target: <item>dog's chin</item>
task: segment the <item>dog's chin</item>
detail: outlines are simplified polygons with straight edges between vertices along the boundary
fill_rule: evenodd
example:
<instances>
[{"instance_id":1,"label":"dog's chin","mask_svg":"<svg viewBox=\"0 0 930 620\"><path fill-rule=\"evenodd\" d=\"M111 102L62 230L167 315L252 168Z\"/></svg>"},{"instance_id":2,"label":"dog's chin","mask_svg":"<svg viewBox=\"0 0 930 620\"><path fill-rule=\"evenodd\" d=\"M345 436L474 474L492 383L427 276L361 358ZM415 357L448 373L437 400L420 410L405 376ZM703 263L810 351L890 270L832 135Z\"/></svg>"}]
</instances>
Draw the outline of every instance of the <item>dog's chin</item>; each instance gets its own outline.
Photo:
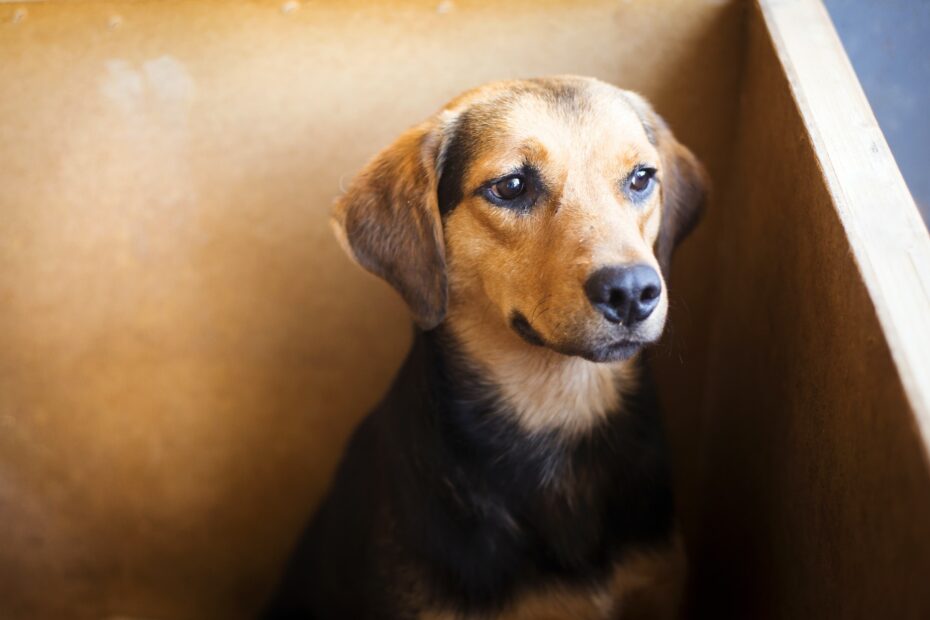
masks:
<instances>
[{"instance_id":1,"label":"dog's chin","mask_svg":"<svg viewBox=\"0 0 930 620\"><path fill-rule=\"evenodd\" d=\"M602 363L617 362L629 360L644 348L649 343L633 340L621 340L604 345L588 348L579 349L577 355L593 362Z\"/></svg>"},{"instance_id":2,"label":"dog's chin","mask_svg":"<svg viewBox=\"0 0 930 620\"><path fill-rule=\"evenodd\" d=\"M510 322L510 326L523 340L529 344L546 348L563 355L581 357L592 362L603 363L618 362L628 360L634 356L652 342L633 338L622 338L608 342L593 342L555 343L547 341L527 320L521 313L514 313Z\"/></svg>"}]
</instances>

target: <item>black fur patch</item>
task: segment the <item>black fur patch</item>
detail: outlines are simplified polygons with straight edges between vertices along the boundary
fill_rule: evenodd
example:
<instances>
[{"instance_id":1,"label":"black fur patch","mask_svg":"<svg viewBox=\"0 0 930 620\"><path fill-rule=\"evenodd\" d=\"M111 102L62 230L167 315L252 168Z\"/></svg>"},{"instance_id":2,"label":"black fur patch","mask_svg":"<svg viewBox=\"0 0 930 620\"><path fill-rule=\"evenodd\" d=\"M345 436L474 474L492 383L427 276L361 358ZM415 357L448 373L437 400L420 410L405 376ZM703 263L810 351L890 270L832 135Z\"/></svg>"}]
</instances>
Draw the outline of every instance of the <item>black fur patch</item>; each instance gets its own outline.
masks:
<instances>
[{"instance_id":1,"label":"black fur patch","mask_svg":"<svg viewBox=\"0 0 930 620\"><path fill-rule=\"evenodd\" d=\"M438 208L441 216L445 216L455 208L463 199L465 172L472 156L473 146L473 140L469 139L468 126L469 119L466 111L451 130L447 139L448 143L444 147L440 166L437 191Z\"/></svg>"},{"instance_id":2,"label":"black fur patch","mask_svg":"<svg viewBox=\"0 0 930 620\"><path fill-rule=\"evenodd\" d=\"M520 593L553 584L593 584L605 578L629 550L667 543L673 527L673 504L662 430L654 396L646 378L642 393L624 397L624 409L584 436L569 439L556 432L532 434L520 429L487 380L470 368L450 336L441 329L417 335L414 346L387 397L356 431L329 493L293 557L281 589L267 618L412 618L420 605L466 613L487 613L498 610Z\"/></svg>"}]
</instances>

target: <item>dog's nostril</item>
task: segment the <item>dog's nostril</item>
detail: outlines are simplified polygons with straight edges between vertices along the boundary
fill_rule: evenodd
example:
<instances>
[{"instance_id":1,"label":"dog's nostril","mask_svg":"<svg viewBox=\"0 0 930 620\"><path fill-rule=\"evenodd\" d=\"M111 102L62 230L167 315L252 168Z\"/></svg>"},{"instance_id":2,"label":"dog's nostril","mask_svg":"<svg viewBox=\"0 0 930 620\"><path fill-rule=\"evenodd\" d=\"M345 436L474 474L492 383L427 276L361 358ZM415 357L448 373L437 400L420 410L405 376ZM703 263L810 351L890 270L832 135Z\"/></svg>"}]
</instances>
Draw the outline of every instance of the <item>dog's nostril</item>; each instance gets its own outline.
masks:
<instances>
[{"instance_id":1,"label":"dog's nostril","mask_svg":"<svg viewBox=\"0 0 930 620\"><path fill-rule=\"evenodd\" d=\"M640 294L640 301L651 301L659 297L661 291L657 286L647 285Z\"/></svg>"},{"instance_id":2,"label":"dog's nostril","mask_svg":"<svg viewBox=\"0 0 930 620\"><path fill-rule=\"evenodd\" d=\"M622 305L626 301L627 297L626 293L621 289L611 289L607 303L612 306L616 307Z\"/></svg>"}]
</instances>

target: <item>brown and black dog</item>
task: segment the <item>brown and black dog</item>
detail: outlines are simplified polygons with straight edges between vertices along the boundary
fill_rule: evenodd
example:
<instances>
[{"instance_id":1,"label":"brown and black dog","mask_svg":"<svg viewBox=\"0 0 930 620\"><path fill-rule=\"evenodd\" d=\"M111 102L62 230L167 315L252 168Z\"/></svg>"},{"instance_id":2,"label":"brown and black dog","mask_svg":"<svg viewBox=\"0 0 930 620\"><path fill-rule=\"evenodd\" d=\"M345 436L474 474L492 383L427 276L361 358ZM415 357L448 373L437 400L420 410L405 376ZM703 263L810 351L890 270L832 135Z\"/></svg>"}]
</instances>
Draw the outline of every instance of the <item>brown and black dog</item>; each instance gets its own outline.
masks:
<instances>
[{"instance_id":1,"label":"brown and black dog","mask_svg":"<svg viewBox=\"0 0 930 620\"><path fill-rule=\"evenodd\" d=\"M335 208L334 227L355 261L392 285L407 302L419 327L411 352L387 396L355 432L328 496L302 539L268 614L268 618L557 618L674 617L682 567L660 417L639 352L662 335L668 307L667 278L672 249L696 223L707 182L703 168L641 96L590 78L563 76L488 84L459 96L429 120L411 129L367 165Z\"/></svg>"}]
</instances>

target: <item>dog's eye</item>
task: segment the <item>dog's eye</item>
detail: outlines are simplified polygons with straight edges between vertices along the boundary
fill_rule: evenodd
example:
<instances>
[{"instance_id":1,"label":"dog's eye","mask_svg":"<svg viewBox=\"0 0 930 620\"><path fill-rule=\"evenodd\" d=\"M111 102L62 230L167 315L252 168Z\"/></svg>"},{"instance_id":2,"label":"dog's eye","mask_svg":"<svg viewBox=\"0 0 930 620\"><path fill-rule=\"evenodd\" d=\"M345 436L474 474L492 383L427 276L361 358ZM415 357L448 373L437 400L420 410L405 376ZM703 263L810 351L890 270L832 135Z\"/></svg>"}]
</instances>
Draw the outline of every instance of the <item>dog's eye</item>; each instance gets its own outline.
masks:
<instances>
[{"instance_id":1,"label":"dog's eye","mask_svg":"<svg viewBox=\"0 0 930 620\"><path fill-rule=\"evenodd\" d=\"M633 192L637 194L644 194L651 188L656 170L653 168L638 168L633 174L630 179L628 187Z\"/></svg>"},{"instance_id":2,"label":"dog's eye","mask_svg":"<svg viewBox=\"0 0 930 620\"><path fill-rule=\"evenodd\" d=\"M493 184L490 189L492 194L500 200L509 201L516 199L524 193L526 189L526 182L523 176L519 175L511 175Z\"/></svg>"},{"instance_id":3,"label":"dog's eye","mask_svg":"<svg viewBox=\"0 0 930 620\"><path fill-rule=\"evenodd\" d=\"M539 198L545 191L545 187L541 181L538 172L528 164L519 170L498 178L490 180L477 191L490 204L523 214L528 213L536 203Z\"/></svg>"}]
</instances>

